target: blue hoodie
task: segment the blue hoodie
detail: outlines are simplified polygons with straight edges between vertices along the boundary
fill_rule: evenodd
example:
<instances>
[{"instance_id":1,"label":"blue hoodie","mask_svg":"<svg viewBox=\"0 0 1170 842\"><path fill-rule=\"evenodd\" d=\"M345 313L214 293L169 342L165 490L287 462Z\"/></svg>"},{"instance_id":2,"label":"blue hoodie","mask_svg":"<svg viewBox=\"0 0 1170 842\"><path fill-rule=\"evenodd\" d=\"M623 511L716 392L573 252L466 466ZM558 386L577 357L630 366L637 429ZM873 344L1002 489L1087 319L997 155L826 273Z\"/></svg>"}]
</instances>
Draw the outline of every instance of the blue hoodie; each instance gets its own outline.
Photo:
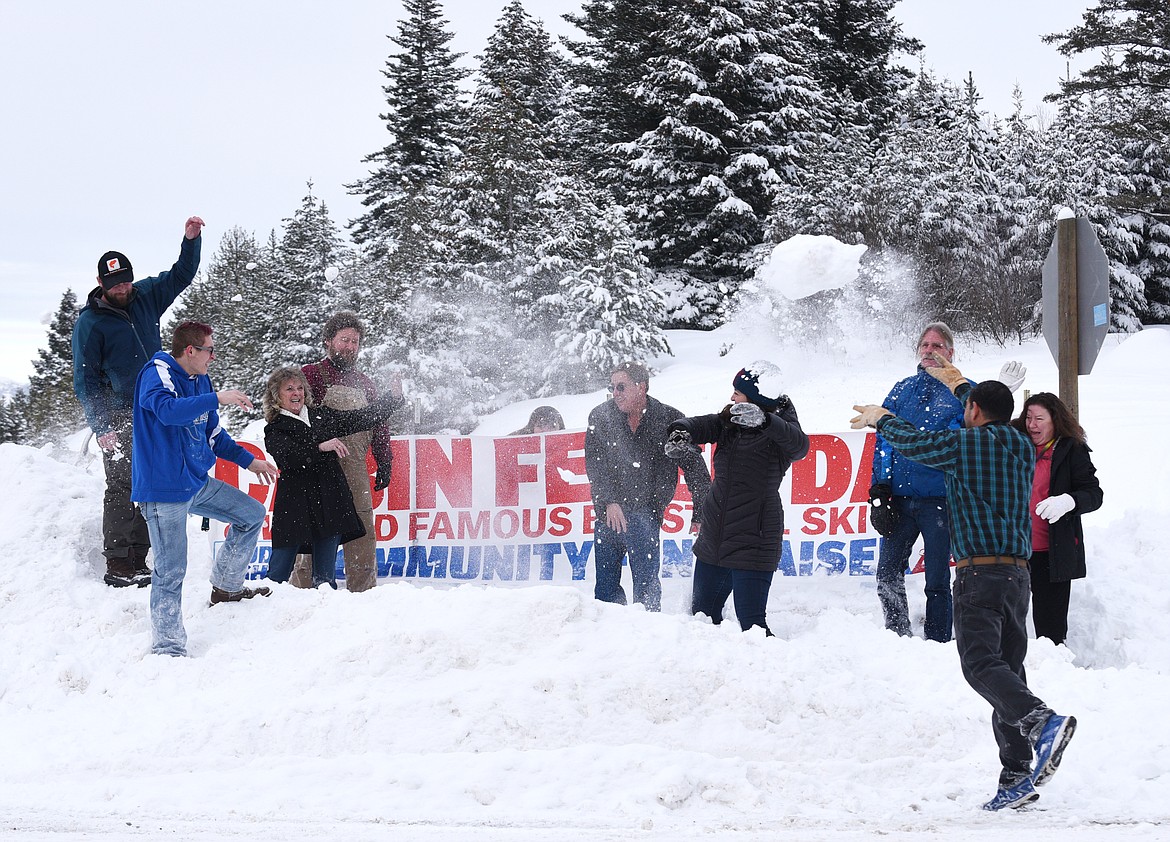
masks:
<instances>
[{"instance_id":1,"label":"blue hoodie","mask_svg":"<svg viewBox=\"0 0 1170 842\"><path fill-rule=\"evenodd\" d=\"M921 367L916 374L897 382L882 405L899 417L911 423L917 430L938 431L961 428L963 424L963 405L942 383ZM920 497L946 497L945 475L940 471L912 461L893 448L878 433L874 452L872 484L889 483L895 496Z\"/></svg>"},{"instance_id":2,"label":"blue hoodie","mask_svg":"<svg viewBox=\"0 0 1170 842\"><path fill-rule=\"evenodd\" d=\"M218 456L247 468L256 458L235 442L219 424L217 396L207 375L188 375L170 354L159 350L139 373L134 390L133 412L132 479L132 500L136 502L183 502L192 499L208 481L208 475Z\"/></svg>"}]
</instances>

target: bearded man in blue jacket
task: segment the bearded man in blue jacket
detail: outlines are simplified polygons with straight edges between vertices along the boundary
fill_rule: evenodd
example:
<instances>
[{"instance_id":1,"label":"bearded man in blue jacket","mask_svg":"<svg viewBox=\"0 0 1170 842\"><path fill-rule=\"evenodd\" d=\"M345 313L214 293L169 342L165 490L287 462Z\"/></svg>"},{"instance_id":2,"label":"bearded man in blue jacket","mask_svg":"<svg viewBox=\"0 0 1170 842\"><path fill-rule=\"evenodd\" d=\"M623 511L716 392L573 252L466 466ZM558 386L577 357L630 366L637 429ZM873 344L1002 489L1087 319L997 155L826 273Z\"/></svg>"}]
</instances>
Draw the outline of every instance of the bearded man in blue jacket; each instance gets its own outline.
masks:
<instances>
[{"instance_id":1,"label":"bearded man in blue jacket","mask_svg":"<svg viewBox=\"0 0 1170 842\"><path fill-rule=\"evenodd\" d=\"M103 581L112 587L147 586L152 578L145 559L150 546L146 524L131 500L132 405L134 385L139 372L153 354L161 349L160 320L167 309L195 278L200 262L202 219L194 215L187 220L179 258L170 270L136 282L131 262L120 252L108 251L98 261L98 287L91 292L78 317L72 336L74 390L103 454L106 482L103 504L103 553L108 567Z\"/></svg>"},{"instance_id":2,"label":"bearded man in blue jacket","mask_svg":"<svg viewBox=\"0 0 1170 842\"><path fill-rule=\"evenodd\" d=\"M264 483L274 481L278 473L274 464L255 457L235 442L220 425L217 408L226 404L252 410L252 403L243 392L233 389L214 391L207 373L215 352L210 325L185 321L174 330L170 353L159 351L140 372L134 390L133 419L132 499L141 505L155 553L154 579L150 599L153 653L186 656L187 635L183 624L181 598L187 563L187 515L192 514L229 523L228 534L213 563L211 605L269 595L269 588L250 589L243 586L246 567L253 554L266 512L265 505L238 489L208 475L218 456L256 473Z\"/></svg>"}]
</instances>

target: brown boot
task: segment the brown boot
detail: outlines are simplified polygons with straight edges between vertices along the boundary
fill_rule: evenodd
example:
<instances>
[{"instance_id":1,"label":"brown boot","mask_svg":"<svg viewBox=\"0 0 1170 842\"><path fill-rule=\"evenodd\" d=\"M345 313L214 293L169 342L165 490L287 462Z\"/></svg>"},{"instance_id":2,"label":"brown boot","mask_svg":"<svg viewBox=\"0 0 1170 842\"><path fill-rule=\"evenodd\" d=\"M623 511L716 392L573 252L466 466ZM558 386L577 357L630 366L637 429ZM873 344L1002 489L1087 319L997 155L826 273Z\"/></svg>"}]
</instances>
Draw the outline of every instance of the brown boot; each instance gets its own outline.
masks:
<instances>
[{"instance_id":1,"label":"brown boot","mask_svg":"<svg viewBox=\"0 0 1170 842\"><path fill-rule=\"evenodd\" d=\"M137 570L134 561L130 558L108 558L107 563L107 571L104 577L104 582L111 587L145 587L151 583L151 574L148 568L144 573Z\"/></svg>"},{"instance_id":2,"label":"brown boot","mask_svg":"<svg viewBox=\"0 0 1170 842\"><path fill-rule=\"evenodd\" d=\"M271 593L271 589L267 587L259 587L254 589L246 587L242 587L240 591L230 592L213 586L209 605L228 602L237 602L259 596L269 596Z\"/></svg>"}]
</instances>

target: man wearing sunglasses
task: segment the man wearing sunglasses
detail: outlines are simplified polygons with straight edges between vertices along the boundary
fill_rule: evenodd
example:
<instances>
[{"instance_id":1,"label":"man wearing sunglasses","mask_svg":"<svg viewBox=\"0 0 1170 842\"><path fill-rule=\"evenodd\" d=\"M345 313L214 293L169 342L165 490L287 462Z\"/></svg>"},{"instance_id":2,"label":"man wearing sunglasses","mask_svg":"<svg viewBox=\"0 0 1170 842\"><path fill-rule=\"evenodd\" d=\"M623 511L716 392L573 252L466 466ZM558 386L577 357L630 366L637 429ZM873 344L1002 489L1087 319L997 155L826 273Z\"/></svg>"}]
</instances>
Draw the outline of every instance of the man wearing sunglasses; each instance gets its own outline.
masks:
<instances>
[{"instance_id":1,"label":"man wearing sunglasses","mask_svg":"<svg viewBox=\"0 0 1170 842\"><path fill-rule=\"evenodd\" d=\"M186 656L187 637L182 618L182 588L187 566L187 515L210 517L230 525L213 562L210 603L236 602L270 594L268 587L249 589L242 584L266 515L265 505L242 491L208 475L219 457L256 473L261 481L269 484L279 475L275 464L254 457L232 439L219 423L218 407L231 405L250 410L253 404L243 392L233 389L215 391L207 374L215 355L214 333L208 324L190 321L181 323L173 333L170 353L158 351L139 373L134 393L132 499L141 505L155 553L154 579L150 599L153 653L175 656Z\"/></svg>"},{"instance_id":2,"label":"man wearing sunglasses","mask_svg":"<svg viewBox=\"0 0 1170 842\"><path fill-rule=\"evenodd\" d=\"M74 390L103 454L106 482L103 504L103 554L106 560L105 584L115 587L145 586L151 583L151 572L145 560L151 544L143 517L131 501L132 400L136 377L153 354L161 350L160 320L173 301L191 284L199 268L203 220L195 215L187 220L179 257L170 270L136 282L130 261L120 252L108 251L98 260L98 287L91 292L75 323L72 339Z\"/></svg>"},{"instance_id":3,"label":"man wearing sunglasses","mask_svg":"<svg viewBox=\"0 0 1170 842\"><path fill-rule=\"evenodd\" d=\"M621 585L622 560L627 557L631 571L633 601L641 603L649 612L661 610L660 557L660 531L667 506L673 498L681 466L693 499L692 531L700 521L700 509L710 484L710 475L697 449L676 461L663 452L669 425L684 414L648 395L649 372L642 364L626 361L612 371L610 381L611 398L591 411L585 438L586 469L591 483L596 518L594 552L596 573L595 596L600 601L626 604L626 594Z\"/></svg>"}]
</instances>

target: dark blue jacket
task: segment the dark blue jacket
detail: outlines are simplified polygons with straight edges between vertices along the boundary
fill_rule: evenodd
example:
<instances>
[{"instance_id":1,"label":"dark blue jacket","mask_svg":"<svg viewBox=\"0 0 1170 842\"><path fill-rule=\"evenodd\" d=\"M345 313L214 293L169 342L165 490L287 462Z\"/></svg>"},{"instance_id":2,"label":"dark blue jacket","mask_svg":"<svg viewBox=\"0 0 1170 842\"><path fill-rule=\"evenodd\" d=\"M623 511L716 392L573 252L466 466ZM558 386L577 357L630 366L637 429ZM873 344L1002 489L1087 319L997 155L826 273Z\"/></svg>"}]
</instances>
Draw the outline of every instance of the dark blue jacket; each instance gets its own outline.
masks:
<instances>
[{"instance_id":1,"label":"dark blue jacket","mask_svg":"<svg viewBox=\"0 0 1170 842\"><path fill-rule=\"evenodd\" d=\"M962 428L964 406L942 383L920 367L916 374L897 382L882 405L920 431L939 431ZM909 459L890 445L879 432L877 436L873 461L872 484L885 483L891 485L894 495L912 497L946 497L945 479L942 472Z\"/></svg>"},{"instance_id":2,"label":"dark blue jacket","mask_svg":"<svg viewBox=\"0 0 1170 842\"><path fill-rule=\"evenodd\" d=\"M130 416L136 379L142 368L161 347L160 323L163 314L181 292L191 284L198 270L200 260L201 236L192 240L183 238L179 259L170 270L134 283L132 297L126 310L115 308L104 300L100 286L92 291L75 324L72 340L75 393L83 407L89 426L99 436L113 429L117 418Z\"/></svg>"},{"instance_id":3,"label":"dark blue jacket","mask_svg":"<svg viewBox=\"0 0 1170 842\"><path fill-rule=\"evenodd\" d=\"M189 376L169 354L160 350L140 372L135 386L133 403L132 486L131 499L136 502L183 502L191 499L208 482L208 474L219 456L247 469L256 458L233 440L219 424L217 396L207 375Z\"/></svg>"}]
</instances>

